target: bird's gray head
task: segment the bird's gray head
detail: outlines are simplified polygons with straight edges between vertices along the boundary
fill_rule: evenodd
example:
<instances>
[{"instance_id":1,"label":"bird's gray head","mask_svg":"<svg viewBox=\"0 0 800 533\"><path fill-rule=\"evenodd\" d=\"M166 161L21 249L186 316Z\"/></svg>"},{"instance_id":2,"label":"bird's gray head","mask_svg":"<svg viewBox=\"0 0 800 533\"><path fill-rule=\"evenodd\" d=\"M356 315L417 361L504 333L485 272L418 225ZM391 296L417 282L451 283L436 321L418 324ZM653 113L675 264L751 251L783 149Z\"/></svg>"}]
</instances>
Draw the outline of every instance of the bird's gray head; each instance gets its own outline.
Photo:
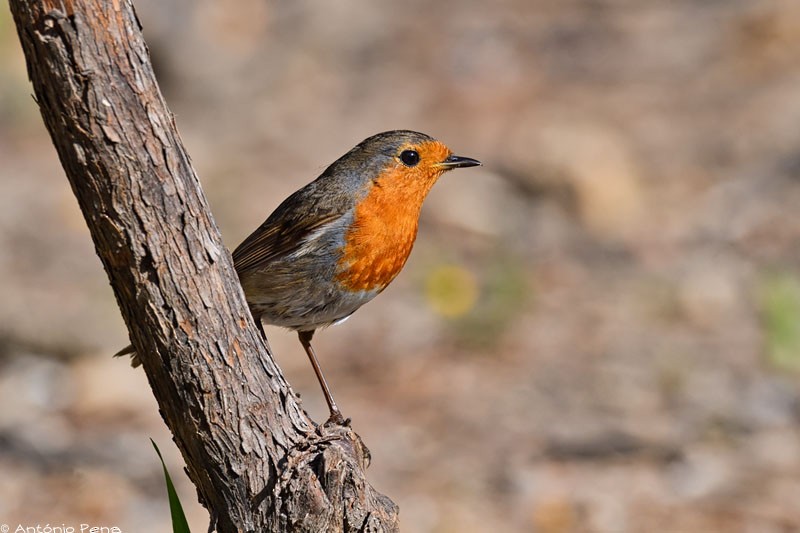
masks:
<instances>
[{"instance_id":1,"label":"bird's gray head","mask_svg":"<svg viewBox=\"0 0 800 533\"><path fill-rule=\"evenodd\" d=\"M362 186L375 182L388 173L396 174L403 180L421 179L434 181L445 171L455 168L480 165L478 161L468 158L453 156L449 148L439 141L426 134L409 130L393 130L374 135L364 140L328 167L322 176L346 176L351 185Z\"/></svg>"}]
</instances>

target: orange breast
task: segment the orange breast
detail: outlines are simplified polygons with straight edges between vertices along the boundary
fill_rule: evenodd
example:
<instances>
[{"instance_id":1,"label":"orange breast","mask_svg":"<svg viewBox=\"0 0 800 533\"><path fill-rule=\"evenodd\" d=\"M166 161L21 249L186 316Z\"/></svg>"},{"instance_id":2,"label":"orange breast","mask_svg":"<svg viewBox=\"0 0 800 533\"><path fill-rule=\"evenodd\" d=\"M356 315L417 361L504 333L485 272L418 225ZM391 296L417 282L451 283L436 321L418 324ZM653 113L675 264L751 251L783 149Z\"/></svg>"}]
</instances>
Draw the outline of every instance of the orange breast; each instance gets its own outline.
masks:
<instances>
[{"instance_id":1,"label":"orange breast","mask_svg":"<svg viewBox=\"0 0 800 533\"><path fill-rule=\"evenodd\" d=\"M346 234L343 255L340 261L337 281L347 289L355 291L383 290L400 272L410 254L417 232L419 214L423 200L441 172L397 166L388 170L376 180L367 196L360 203L355 210L353 227Z\"/></svg>"}]
</instances>

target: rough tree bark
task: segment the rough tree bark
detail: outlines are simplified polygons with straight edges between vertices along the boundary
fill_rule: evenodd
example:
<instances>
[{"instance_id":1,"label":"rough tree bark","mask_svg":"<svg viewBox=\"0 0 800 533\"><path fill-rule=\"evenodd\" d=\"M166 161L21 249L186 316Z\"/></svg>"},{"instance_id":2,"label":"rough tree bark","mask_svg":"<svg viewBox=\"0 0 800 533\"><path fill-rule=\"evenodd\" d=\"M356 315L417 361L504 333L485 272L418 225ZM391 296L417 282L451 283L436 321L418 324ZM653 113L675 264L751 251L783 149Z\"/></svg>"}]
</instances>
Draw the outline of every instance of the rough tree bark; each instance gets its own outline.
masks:
<instances>
[{"instance_id":1,"label":"rough tree bark","mask_svg":"<svg viewBox=\"0 0 800 533\"><path fill-rule=\"evenodd\" d=\"M187 470L211 516L211 526L221 531L396 531L398 510L392 501L375 491L363 477L369 453L350 428L320 428L306 415L263 344L249 314L235 271L180 139L174 121L158 89L138 19L129 0L9 0L40 111L84 215L162 413L187 464Z\"/></svg>"}]
</instances>

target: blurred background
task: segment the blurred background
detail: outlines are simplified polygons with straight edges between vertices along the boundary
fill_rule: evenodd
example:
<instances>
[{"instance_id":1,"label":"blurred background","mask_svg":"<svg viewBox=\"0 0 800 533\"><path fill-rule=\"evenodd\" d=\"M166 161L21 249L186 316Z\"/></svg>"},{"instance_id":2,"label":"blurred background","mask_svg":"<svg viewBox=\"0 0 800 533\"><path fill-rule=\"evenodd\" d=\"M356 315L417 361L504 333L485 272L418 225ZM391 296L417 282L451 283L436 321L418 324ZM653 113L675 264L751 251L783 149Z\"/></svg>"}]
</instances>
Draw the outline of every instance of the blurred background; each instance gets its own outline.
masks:
<instances>
[{"instance_id":1,"label":"blurred background","mask_svg":"<svg viewBox=\"0 0 800 533\"><path fill-rule=\"evenodd\" d=\"M316 347L339 403L372 451L371 482L399 504L404 532L534 531L539 532L800 532L800 31L800 4L795 0L650 1L618 0L506 0L495 2L431 2L136 0L158 76L227 243L233 249L285 198L362 139L382 130L408 128L435 135L459 154L481 159L485 166L444 176L424 206L419 239L406 269L388 290L344 325L319 333ZM142 372L109 355L128 343L127 333L83 220L36 108L7 6L0 19L0 523L116 525L126 531L168 531L169 516L163 478L148 436L163 450L196 531L205 531L208 516L198 504ZM277 360L317 421L327 414L308 360L293 333L268 329Z\"/></svg>"}]
</instances>

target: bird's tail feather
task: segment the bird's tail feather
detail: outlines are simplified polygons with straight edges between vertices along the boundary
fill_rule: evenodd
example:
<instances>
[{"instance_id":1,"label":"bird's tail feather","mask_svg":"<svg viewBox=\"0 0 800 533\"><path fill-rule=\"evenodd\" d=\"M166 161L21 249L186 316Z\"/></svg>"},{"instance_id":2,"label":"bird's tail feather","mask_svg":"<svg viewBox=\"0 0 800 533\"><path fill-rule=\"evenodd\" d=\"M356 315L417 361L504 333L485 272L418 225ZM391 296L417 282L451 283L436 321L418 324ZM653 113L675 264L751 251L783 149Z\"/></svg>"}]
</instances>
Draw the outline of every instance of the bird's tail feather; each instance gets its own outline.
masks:
<instances>
[{"instance_id":1,"label":"bird's tail feather","mask_svg":"<svg viewBox=\"0 0 800 533\"><path fill-rule=\"evenodd\" d=\"M141 361L133 345L129 345L113 355L116 357L121 357L126 355L130 355L131 359L131 366L135 368L141 365Z\"/></svg>"}]
</instances>

